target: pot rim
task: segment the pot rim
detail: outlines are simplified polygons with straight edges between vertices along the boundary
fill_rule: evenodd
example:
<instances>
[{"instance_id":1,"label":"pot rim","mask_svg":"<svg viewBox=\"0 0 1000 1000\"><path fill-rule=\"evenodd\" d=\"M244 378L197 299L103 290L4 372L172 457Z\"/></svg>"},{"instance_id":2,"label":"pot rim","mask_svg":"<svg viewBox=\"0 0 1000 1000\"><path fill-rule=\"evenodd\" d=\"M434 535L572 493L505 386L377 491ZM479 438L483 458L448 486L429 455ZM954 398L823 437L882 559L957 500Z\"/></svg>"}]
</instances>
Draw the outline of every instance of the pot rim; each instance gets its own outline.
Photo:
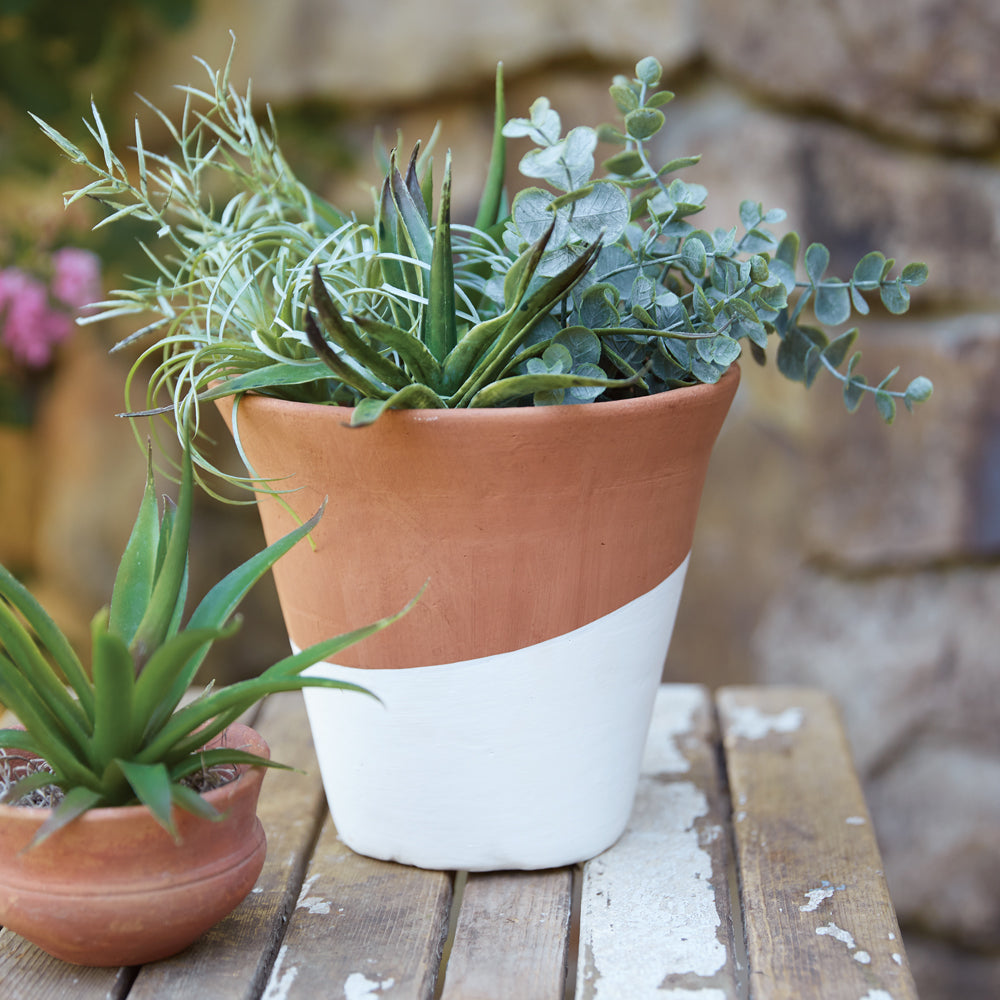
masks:
<instances>
[{"instance_id":1,"label":"pot rim","mask_svg":"<svg viewBox=\"0 0 1000 1000\"><path fill-rule=\"evenodd\" d=\"M377 419L416 424L466 421L519 423L561 420L594 421L612 420L616 415L647 408L687 407L729 390L730 381L737 380L731 391L735 393L741 374L739 363L735 361L723 374L717 383L698 383L647 395L577 405L565 404L548 406L456 407L437 409L408 408L387 410ZM354 407L289 400L248 391L240 396L240 404L251 399L255 407L289 406L314 410L317 418L346 422ZM233 395L216 398L216 403L234 400Z\"/></svg>"}]
</instances>

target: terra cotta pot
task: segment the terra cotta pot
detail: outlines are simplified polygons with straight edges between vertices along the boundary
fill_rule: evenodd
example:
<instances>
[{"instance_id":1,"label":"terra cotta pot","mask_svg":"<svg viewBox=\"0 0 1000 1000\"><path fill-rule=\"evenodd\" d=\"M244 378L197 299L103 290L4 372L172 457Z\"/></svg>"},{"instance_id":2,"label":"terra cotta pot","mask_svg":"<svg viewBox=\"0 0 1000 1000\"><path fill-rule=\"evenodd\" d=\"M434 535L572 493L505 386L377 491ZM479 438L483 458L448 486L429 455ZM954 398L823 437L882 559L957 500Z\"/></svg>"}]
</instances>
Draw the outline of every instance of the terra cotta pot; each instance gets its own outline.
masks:
<instances>
[{"instance_id":1,"label":"terra cotta pot","mask_svg":"<svg viewBox=\"0 0 1000 1000\"><path fill-rule=\"evenodd\" d=\"M240 765L237 779L203 794L225 817L215 822L175 809L177 842L158 824L144 805L92 809L33 848L27 847L50 814L49 809L0 805L0 923L61 960L88 966L121 966L148 963L181 951L229 913L248 895L262 870L266 851L265 835L255 810L265 769ZM269 758L267 743L251 728L234 723L217 740Z\"/></svg>"},{"instance_id":2,"label":"terra cotta pot","mask_svg":"<svg viewBox=\"0 0 1000 1000\"><path fill-rule=\"evenodd\" d=\"M339 691L308 689L305 696L330 807L341 838L361 854L433 868L484 869L550 867L589 858L615 841L628 821L655 693L676 614L709 456L740 380L735 366L718 382L635 399L572 406L390 411L368 427L350 428L350 410L249 395L219 404L253 471L276 492L258 492L258 508L269 543L310 517L326 499L326 511L307 544L295 547L273 570L291 644L296 649L395 612L427 582L423 598L403 619L311 671L359 683L378 694L380 702Z\"/></svg>"}]
</instances>

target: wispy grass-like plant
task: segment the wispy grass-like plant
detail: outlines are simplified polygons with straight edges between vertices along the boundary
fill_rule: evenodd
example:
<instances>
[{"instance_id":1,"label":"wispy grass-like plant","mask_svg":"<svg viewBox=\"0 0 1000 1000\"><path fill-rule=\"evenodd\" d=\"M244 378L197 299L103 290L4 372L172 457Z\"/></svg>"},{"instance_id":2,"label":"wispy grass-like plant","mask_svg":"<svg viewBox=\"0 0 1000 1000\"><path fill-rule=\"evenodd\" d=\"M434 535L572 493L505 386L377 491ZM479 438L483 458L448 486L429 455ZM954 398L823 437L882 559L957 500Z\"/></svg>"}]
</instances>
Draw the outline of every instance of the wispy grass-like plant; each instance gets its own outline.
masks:
<instances>
[{"instance_id":1,"label":"wispy grass-like plant","mask_svg":"<svg viewBox=\"0 0 1000 1000\"><path fill-rule=\"evenodd\" d=\"M0 730L0 745L42 758L49 768L23 778L8 791L7 801L15 801L43 786L56 786L62 798L37 836L36 843L91 808L143 803L167 830L174 833L173 807L215 819L219 814L184 779L221 763L280 766L233 747L203 748L252 705L271 693L317 686L369 692L345 682L300 676L306 668L386 626L399 615L328 640L279 661L251 679L216 688L211 685L191 703L181 702L214 642L232 635L240 623L233 616L246 591L287 551L315 526L321 513L237 567L210 589L183 625L187 587L193 479L190 451L185 447L178 500L159 513L151 466L138 515L118 570L110 606L97 614L91 624L92 656L90 676L63 633L25 586L0 565L0 699L26 728Z\"/></svg>"}]
</instances>

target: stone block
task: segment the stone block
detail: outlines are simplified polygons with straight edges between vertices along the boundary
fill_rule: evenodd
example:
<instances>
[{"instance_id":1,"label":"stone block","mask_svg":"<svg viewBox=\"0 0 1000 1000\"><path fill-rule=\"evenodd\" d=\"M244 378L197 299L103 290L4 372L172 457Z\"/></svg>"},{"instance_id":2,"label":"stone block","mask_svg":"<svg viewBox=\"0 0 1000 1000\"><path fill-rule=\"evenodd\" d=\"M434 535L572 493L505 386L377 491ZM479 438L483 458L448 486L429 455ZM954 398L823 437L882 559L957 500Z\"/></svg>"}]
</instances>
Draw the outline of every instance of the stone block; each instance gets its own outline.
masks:
<instances>
[{"instance_id":1,"label":"stone block","mask_svg":"<svg viewBox=\"0 0 1000 1000\"><path fill-rule=\"evenodd\" d=\"M990 166L895 146L834 122L764 108L727 86L710 83L684 92L666 109L667 125L658 141L657 160L699 153L702 162L681 174L687 180L705 185L710 193L707 209L690 220L705 228L737 226L739 201L748 199L788 211L788 221L773 227L777 235L790 228L799 231L804 244L821 241L831 249L830 274L847 278L856 260L871 250L883 250L902 264L914 260L929 264L931 280L915 294L918 304L953 309L966 300L978 309L998 299L995 258L1000 239L1000 170Z\"/></svg>"},{"instance_id":2,"label":"stone block","mask_svg":"<svg viewBox=\"0 0 1000 1000\"><path fill-rule=\"evenodd\" d=\"M452 88L462 92L492 79L497 61L502 59L512 75L563 60L586 59L621 63L624 71L652 50L666 65L681 65L695 58L698 48L695 0L619 0L614 5L598 0L510 0L502 5L488 0L443 0L435 4L406 4L391 0L287 0L278 5L267 0L219 0L204 7L190 29L163 40L154 63L145 67L137 89L147 95L175 102L168 89L191 72L191 52L218 66L225 62L230 43L229 32L236 25L239 40L235 69L240 76L253 75L255 92L262 100L283 101L317 97L352 106L403 105Z\"/></svg>"},{"instance_id":3,"label":"stone block","mask_svg":"<svg viewBox=\"0 0 1000 1000\"><path fill-rule=\"evenodd\" d=\"M1000 26L1000 8L991 0L881 0L877 3L855 0L788 2L781 0L706 0L701 6L701 39L712 66L772 101L796 108L821 108L828 114L849 118L880 132L913 141L978 150L991 148L997 138L997 111L1000 106L1000 69L994 46Z\"/></svg>"},{"instance_id":4,"label":"stone block","mask_svg":"<svg viewBox=\"0 0 1000 1000\"><path fill-rule=\"evenodd\" d=\"M914 747L888 772L869 783L867 797L878 832L892 898L901 920L974 949L996 949L1000 944L1000 778L1000 758L960 747L926 745Z\"/></svg>"},{"instance_id":5,"label":"stone block","mask_svg":"<svg viewBox=\"0 0 1000 1000\"><path fill-rule=\"evenodd\" d=\"M906 927L903 932L907 957L922 1000L978 1000L1000 996L1000 953L992 953L959 948L948 942Z\"/></svg>"}]
</instances>

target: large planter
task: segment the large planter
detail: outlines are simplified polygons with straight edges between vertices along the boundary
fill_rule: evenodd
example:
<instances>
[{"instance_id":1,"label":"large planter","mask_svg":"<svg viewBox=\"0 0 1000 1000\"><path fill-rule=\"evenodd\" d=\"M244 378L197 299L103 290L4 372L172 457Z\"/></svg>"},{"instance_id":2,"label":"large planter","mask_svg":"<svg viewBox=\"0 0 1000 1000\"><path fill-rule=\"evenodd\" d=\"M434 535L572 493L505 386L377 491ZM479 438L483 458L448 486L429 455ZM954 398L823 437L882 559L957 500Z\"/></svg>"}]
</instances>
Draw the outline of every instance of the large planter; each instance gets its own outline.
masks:
<instances>
[{"instance_id":1,"label":"large planter","mask_svg":"<svg viewBox=\"0 0 1000 1000\"><path fill-rule=\"evenodd\" d=\"M349 410L244 396L233 421L232 400L220 404L253 472L276 491L258 493L258 508L269 543L328 503L310 545L299 545L275 566L275 579L291 643L296 649L396 611L427 582L426 593L404 619L313 671L362 684L378 694L380 702L344 692L309 690L305 695L330 808L342 839L359 853L426 867L477 870L550 867L589 858L616 841L628 820L653 701L677 609L710 452L738 386L736 367L715 386L699 386L645 398L576 406L388 412L366 428L349 428Z\"/></svg>"},{"instance_id":2,"label":"large planter","mask_svg":"<svg viewBox=\"0 0 1000 1000\"><path fill-rule=\"evenodd\" d=\"M252 889L262 869L266 851L265 833L255 813L264 768L240 765L238 779L203 794L225 817L216 822L176 810L177 842L141 806L93 809L29 850L28 846L51 810L30 807L0 806L0 923L61 960L89 966L136 965L165 958L184 949L234 909ZM263 757L269 756L267 745L254 730L236 723L222 734L227 746L238 746Z\"/></svg>"}]
</instances>

